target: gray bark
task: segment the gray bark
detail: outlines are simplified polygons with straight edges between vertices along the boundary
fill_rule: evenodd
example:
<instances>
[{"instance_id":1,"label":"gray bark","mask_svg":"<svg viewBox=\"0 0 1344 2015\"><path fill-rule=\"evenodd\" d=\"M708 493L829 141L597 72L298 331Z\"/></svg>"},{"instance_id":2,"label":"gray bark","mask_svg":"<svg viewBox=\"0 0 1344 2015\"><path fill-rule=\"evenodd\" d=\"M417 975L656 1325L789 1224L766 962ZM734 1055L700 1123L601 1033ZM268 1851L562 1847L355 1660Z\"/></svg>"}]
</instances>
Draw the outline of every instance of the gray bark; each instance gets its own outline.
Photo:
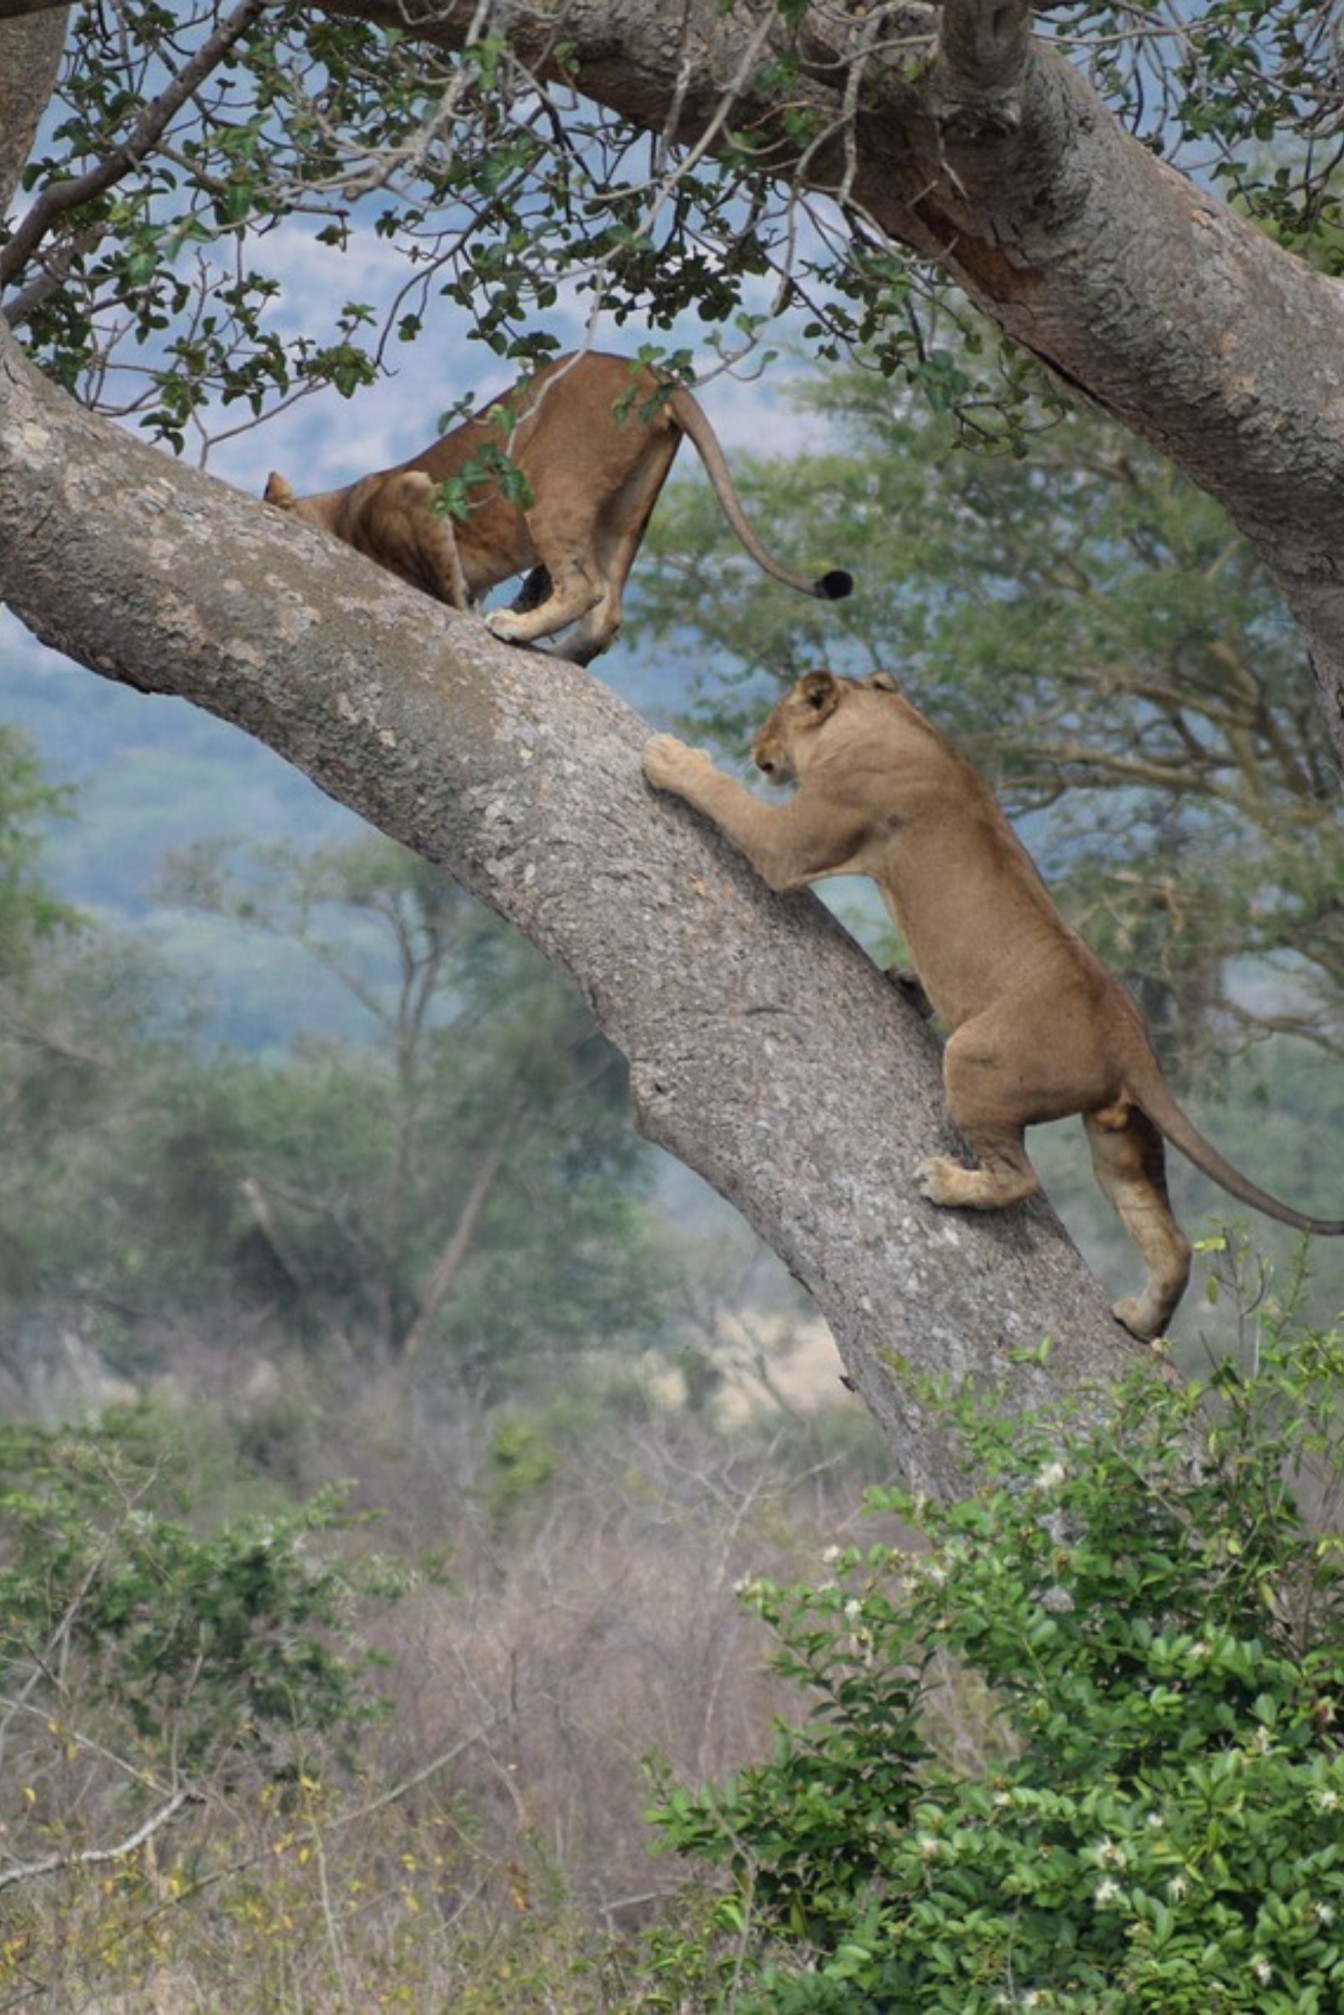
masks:
<instances>
[{"instance_id":1,"label":"gray bark","mask_svg":"<svg viewBox=\"0 0 1344 2015\"><path fill-rule=\"evenodd\" d=\"M924 1024L812 897L778 899L687 809L662 802L641 781L642 721L586 672L496 643L475 618L452 615L340 546L154 451L76 407L28 367L12 337L0 332L0 582L12 607L42 640L105 675L151 692L175 692L254 733L383 830L445 865L576 979L629 1064L639 1126L728 1196L817 1298L849 1370L909 1475L945 1489L956 1472L909 1387L907 1372L1006 1378L1010 1406L1043 1403L1059 1388L1102 1381L1136 1356L1052 1215L1040 1202L984 1221L942 1213L918 1198L912 1170L926 1152L949 1147L934 1047ZM1047 1369L1012 1362L1049 1334L1058 1345Z\"/></svg>"},{"instance_id":2,"label":"gray bark","mask_svg":"<svg viewBox=\"0 0 1344 2015\"><path fill-rule=\"evenodd\" d=\"M0 217L7 213L11 197L30 154L37 128L55 82L65 39L69 11L63 0L45 11L31 10L30 18L13 18L13 0L0 0Z\"/></svg>"},{"instance_id":3,"label":"gray bark","mask_svg":"<svg viewBox=\"0 0 1344 2015\"><path fill-rule=\"evenodd\" d=\"M61 33L64 34L64 18L69 12L68 0L0 0L0 24L44 14L58 13L62 16Z\"/></svg>"}]
</instances>

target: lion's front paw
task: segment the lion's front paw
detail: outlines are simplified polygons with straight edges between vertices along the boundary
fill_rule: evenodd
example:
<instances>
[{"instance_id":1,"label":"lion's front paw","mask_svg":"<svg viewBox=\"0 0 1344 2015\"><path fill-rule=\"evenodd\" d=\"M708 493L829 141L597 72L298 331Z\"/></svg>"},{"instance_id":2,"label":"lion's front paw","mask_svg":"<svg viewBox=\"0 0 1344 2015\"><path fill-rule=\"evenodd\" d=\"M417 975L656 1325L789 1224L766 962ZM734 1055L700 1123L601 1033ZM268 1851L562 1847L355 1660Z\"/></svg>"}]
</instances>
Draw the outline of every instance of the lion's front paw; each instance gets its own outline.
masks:
<instances>
[{"instance_id":1,"label":"lion's front paw","mask_svg":"<svg viewBox=\"0 0 1344 2015\"><path fill-rule=\"evenodd\" d=\"M967 1173L959 1164L946 1157L932 1157L920 1163L915 1172L920 1192L927 1200L940 1205L957 1205L961 1200Z\"/></svg>"},{"instance_id":2,"label":"lion's front paw","mask_svg":"<svg viewBox=\"0 0 1344 2015\"><path fill-rule=\"evenodd\" d=\"M520 641L519 632L522 627L520 619L514 611L501 609L489 612L485 618L486 627L499 639L508 642Z\"/></svg>"},{"instance_id":3,"label":"lion's front paw","mask_svg":"<svg viewBox=\"0 0 1344 2015\"><path fill-rule=\"evenodd\" d=\"M685 744L672 735L659 733L648 741L643 752L643 770L648 782L658 789L676 791L689 774L704 768L712 768L712 763L704 753Z\"/></svg>"}]
</instances>

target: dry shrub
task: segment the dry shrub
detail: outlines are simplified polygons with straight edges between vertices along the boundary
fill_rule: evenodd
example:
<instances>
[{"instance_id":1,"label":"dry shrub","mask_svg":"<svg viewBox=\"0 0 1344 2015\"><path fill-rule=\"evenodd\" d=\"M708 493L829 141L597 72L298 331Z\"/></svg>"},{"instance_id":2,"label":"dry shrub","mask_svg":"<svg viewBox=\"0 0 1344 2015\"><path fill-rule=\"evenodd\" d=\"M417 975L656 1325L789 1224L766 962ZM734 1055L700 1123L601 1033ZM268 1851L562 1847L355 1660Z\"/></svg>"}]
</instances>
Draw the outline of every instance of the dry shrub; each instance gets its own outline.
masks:
<instances>
[{"instance_id":1,"label":"dry shrub","mask_svg":"<svg viewBox=\"0 0 1344 2015\"><path fill-rule=\"evenodd\" d=\"M113 2010L339 2011L450 2006L466 2015L632 2009L643 2005L632 1938L684 1883L680 1868L650 1855L648 1758L697 1781L762 1755L782 1693L764 1670L766 1634L736 1603L735 1583L761 1573L784 1578L814 1569L822 1547L852 1524L861 1487L882 1465L863 1415L736 1426L731 1434L646 1398L627 1382L613 1395L582 1384L531 1414L490 1417L387 1376L331 1396L302 1367L231 1424L216 1413L205 1441L216 1450L229 1430L246 1450L274 1440L305 1492L334 1477L359 1475L358 1498L385 1515L346 1543L383 1552L410 1580L393 1606L358 1623L385 1654L390 1714L350 1760L310 1744L303 1773L279 1783L246 1766L210 1785L208 1798L119 1865L83 1865L0 1894L0 2005L110 2015Z\"/></svg>"}]
</instances>

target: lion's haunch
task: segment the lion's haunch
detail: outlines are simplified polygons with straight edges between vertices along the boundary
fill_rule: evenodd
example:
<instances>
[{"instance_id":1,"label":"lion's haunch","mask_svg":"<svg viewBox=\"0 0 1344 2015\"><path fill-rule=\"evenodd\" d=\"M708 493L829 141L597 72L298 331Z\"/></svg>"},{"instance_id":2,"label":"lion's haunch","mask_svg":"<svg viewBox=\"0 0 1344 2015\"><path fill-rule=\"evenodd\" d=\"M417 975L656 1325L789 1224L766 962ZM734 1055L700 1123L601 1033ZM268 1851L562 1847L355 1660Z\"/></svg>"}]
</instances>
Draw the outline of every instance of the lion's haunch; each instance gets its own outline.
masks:
<instances>
[{"instance_id":1,"label":"lion's haunch","mask_svg":"<svg viewBox=\"0 0 1344 2015\"><path fill-rule=\"evenodd\" d=\"M754 739L755 761L773 781L800 786L783 807L766 805L671 736L654 737L644 755L650 782L682 797L715 822L775 889L791 889L839 873L873 878L910 952L922 990L947 1032L943 1076L951 1115L973 1156L974 1167L935 1157L917 1170L922 1193L937 1205L993 1210L1027 1197L1041 1186L1023 1145L1025 1127L1077 1113L1083 1117L1097 1179L1143 1256L1147 1275L1141 1292L1114 1305L1118 1319L1141 1339L1163 1332L1188 1282L1191 1247L1173 1218L1167 1191L1163 1136L1238 1200L1296 1228L1327 1235L1344 1235L1344 1221L1307 1217L1261 1190L1214 1149L1175 1102L1133 1000L1062 916L983 779L898 692L885 674L860 683L821 671L807 675L780 701Z\"/></svg>"},{"instance_id":2,"label":"lion's haunch","mask_svg":"<svg viewBox=\"0 0 1344 2015\"><path fill-rule=\"evenodd\" d=\"M819 599L838 600L852 592L852 577L839 568L810 579L783 567L764 549L745 514L716 434L694 396L632 360L584 351L548 365L410 460L337 490L299 498L282 475L271 473L264 499L334 534L416 587L458 609L467 609L498 584L525 572L528 577L512 609L491 613L489 626L502 638L525 645L574 627L562 654L585 664L609 646L620 629L624 586L683 435L696 447L729 525L754 562L775 579ZM440 487L467 472L466 514L450 518L436 511Z\"/></svg>"}]
</instances>

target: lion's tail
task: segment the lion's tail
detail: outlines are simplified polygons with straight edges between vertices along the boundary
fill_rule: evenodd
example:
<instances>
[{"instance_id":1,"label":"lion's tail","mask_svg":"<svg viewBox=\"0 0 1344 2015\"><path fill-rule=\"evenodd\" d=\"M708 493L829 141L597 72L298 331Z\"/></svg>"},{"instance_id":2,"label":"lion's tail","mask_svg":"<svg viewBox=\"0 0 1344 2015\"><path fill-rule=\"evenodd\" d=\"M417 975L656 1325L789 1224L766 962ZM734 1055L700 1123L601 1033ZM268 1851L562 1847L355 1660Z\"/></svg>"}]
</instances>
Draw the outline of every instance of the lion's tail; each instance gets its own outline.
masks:
<instances>
[{"instance_id":1,"label":"lion's tail","mask_svg":"<svg viewBox=\"0 0 1344 2015\"><path fill-rule=\"evenodd\" d=\"M748 519L735 486L723 449L709 419L692 393L679 386L667 401L667 406L682 432L690 439L700 457L727 522L750 557L766 574L808 595L831 601L847 598L854 586L852 576L844 569L834 568L813 579L797 574L773 558L763 546Z\"/></svg>"},{"instance_id":2,"label":"lion's tail","mask_svg":"<svg viewBox=\"0 0 1344 2015\"><path fill-rule=\"evenodd\" d=\"M1150 1050L1141 1068L1130 1074L1130 1096L1172 1145L1205 1174L1235 1198L1275 1220L1302 1231L1321 1236L1344 1236L1344 1219L1319 1219L1289 1206L1254 1184L1210 1143L1181 1108L1166 1083Z\"/></svg>"}]
</instances>

